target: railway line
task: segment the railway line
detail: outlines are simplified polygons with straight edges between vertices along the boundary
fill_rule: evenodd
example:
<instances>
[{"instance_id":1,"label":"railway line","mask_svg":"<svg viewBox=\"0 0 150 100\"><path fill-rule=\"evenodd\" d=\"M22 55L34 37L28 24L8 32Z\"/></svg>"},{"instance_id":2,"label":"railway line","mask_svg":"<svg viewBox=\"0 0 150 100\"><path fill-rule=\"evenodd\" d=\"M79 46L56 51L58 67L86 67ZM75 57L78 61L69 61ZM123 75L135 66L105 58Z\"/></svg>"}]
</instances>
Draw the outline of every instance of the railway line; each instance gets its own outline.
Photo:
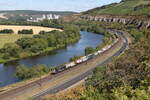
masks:
<instances>
[{"instance_id":1,"label":"railway line","mask_svg":"<svg viewBox=\"0 0 150 100\"><path fill-rule=\"evenodd\" d=\"M67 79L63 82L61 83L40 91L40 92L33 94L32 93L32 97L40 100L42 96L43 96L50 93L55 93L65 89L80 81L84 79L88 76L91 75L92 71L98 66L103 65L109 62L114 56L118 56L119 55L126 49L128 45L128 41L124 35L120 32L117 32L119 38L118 42L117 42L110 48L99 55L88 61L88 64L90 64L100 57L104 56L115 49L118 45L121 46L117 52L114 52L113 55L110 56L92 67L90 67L85 71L76 76L71 78L67 80ZM22 97L19 95L22 95L26 96L25 93L33 91L33 89L36 89L49 83L52 83L54 79L56 80L57 78L66 74L72 71L72 72L78 69L80 70L81 67L87 65L87 62L84 62L74 67L70 68L69 69L58 73L54 75L50 75L46 77L41 79L25 85L21 87L8 91L2 94L0 94L0 100L24 100L23 96ZM19 99L18 95L19 96L21 97Z\"/></svg>"}]
</instances>

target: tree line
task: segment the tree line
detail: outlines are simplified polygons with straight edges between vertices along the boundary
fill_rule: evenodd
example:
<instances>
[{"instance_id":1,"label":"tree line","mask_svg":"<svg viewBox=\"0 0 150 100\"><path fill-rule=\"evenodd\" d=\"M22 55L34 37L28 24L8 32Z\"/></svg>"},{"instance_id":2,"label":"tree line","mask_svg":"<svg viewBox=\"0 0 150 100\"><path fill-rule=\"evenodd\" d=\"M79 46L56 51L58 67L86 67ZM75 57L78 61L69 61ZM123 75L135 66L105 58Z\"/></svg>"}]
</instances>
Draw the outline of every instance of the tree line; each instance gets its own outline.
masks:
<instances>
[{"instance_id":1,"label":"tree line","mask_svg":"<svg viewBox=\"0 0 150 100\"><path fill-rule=\"evenodd\" d=\"M24 30L20 30L19 29L18 34L33 34L33 30L32 29L28 30L26 29L22 29ZM4 30L0 30L0 33L3 34L13 34L15 32L11 29L2 29Z\"/></svg>"},{"instance_id":2,"label":"tree line","mask_svg":"<svg viewBox=\"0 0 150 100\"><path fill-rule=\"evenodd\" d=\"M11 34L15 32L11 29L2 29L4 30L0 30L0 33L7 34Z\"/></svg>"}]
</instances>

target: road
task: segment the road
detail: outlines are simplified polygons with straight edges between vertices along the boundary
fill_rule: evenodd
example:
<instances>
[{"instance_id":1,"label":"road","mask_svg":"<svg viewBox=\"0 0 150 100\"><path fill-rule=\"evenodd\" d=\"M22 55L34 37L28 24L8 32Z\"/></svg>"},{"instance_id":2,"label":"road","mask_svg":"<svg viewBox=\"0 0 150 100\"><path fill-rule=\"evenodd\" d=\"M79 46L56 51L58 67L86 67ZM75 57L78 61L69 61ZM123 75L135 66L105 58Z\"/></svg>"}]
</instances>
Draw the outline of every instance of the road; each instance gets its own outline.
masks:
<instances>
[{"instance_id":1,"label":"road","mask_svg":"<svg viewBox=\"0 0 150 100\"><path fill-rule=\"evenodd\" d=\"M120 39L120 41L114 46L109 50L104 52L101 56L102 56L100 61L100 59L97 59L101 57L96 57L96 58L90 61L88 61L89 65L86 65L86 63L84 63L75 67L58 74L54 75L51 75L40 80L38 80L34 82L30 83L18 88L14 89L2 94L0 94L0 100L24 100L24 98L22 97L32 96L32 97L40 100L42 96L52 93L56 93L69 87L84 79L88 76L92 74L93 70L98 66L100 66L106 64L111 61L114 56L118 56L127 48L128 44L127 38L122 35L122 33L118 32ZM122 46L117 50L116 51L113 49L116 49L116 46ZM41 83L42 86L44 87L39 89L40 85L36 83ZM108 54L111 52L113 52L113 54L109 55ZM95 62L97 63L98 61L98 64L95 64ZM106 54L108 57L105 57ZM80 70L81 72L81 73L79 72ZM48 84L50 85L47 85Z\"/></svg>"}]
</instances>

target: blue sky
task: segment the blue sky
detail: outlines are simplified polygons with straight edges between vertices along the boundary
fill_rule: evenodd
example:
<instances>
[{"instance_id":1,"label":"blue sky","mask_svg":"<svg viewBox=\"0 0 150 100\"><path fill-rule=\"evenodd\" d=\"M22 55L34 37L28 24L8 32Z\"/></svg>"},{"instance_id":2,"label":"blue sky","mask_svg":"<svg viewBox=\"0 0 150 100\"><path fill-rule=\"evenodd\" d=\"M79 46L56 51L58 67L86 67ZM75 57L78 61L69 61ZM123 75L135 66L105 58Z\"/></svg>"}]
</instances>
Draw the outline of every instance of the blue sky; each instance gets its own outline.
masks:
<instances>
[{"instance_id":1,"label":"blue sky","mask_svg":"<svg viewBox=\"0 0 150 100\"><path fill-rule=\"evenodd\" d=\"M111 3L115 2L119 2L122 0L0 0L0 10L41 10L45 11L43 10L50 11L76 11L78 12L87 10L93 8L97 7Z\"/></svg>"}]
</instances>

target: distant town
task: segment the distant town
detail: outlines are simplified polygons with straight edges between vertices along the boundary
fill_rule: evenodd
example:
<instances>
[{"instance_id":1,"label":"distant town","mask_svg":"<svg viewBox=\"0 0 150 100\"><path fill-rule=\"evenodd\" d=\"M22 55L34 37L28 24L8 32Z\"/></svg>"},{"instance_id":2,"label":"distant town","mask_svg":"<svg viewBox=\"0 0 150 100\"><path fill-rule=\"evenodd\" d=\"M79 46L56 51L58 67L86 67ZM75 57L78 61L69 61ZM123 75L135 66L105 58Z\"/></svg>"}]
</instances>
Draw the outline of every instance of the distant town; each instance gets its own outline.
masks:
<instances>
[{"instance_id":1,"label":"distant town","mask_svg":"<svg viewBox=\"0 0 150 100\"><path fill-rule=\"evenodd\" d=\"M31 22L39 22L45 19L51 20L54 19L59 19L61 17L70 15L74 14L78 14L76 12L62 11L42 11L26 10L9 10L7 11L0 11L0 21L5 21L7 20L12 21L16 21L20 20L18 21Z\"/></svg>"},{"instance_id":2,"label":"distant town","mask_svg":"<svg viewBox=\"0 0 150 100\"><path fill-rule=\"evenodd\" d=\"M37 22L41 21L45 19L51 20L52 19L58 19L62 16L61 15L53 14L45 14L41 15L33 15L29 18L26 20L29 22Z\"/></svg>"}]
</instances>

